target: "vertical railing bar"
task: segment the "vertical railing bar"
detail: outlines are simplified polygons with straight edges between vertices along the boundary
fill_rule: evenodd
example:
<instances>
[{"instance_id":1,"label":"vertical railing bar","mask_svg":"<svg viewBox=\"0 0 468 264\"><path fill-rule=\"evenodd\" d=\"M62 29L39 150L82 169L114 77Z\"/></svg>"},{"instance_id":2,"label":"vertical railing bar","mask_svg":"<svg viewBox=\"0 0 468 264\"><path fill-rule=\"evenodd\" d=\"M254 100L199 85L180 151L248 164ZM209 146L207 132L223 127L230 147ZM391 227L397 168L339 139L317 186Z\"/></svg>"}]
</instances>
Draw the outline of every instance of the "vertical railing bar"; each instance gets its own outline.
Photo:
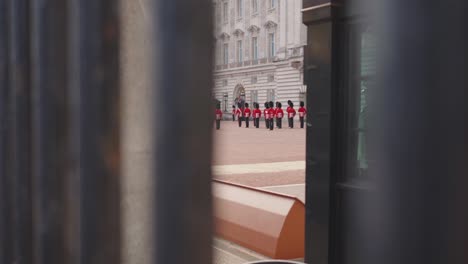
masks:
<instances>
[{"instance_id":1,"label":"vertical railing bar","mask_svg":"<svg viewBox=\"0 0 468 264\"><path fill-rule=\"evenodd\" d=\"M64 93L66 84L65 77L65 49L66 45L65 32L65 1L59 0L31 0L31 71L32 81L31 85L32 93L32 132L33 136L32 179L33 211L34 264L60 264L65 263L64 252L64 212L65 208L64 197L65 155L66 133L65 126L66 102Z\"/></svg>"},{"instance_id":2,"label":"vertical railing bar","mask_svg":"<svg viewBox=\"0 0 468 264\"><path fill-rule=\"evenodd\" d=\"M68 162L66 177L66 220L66 225L65 229L66 237L66 262L72 264L78 264L82 263L81 250L81 225L80 227L81 211L80 192L81 188L80 169L81 165L80 154L81 139L79 130L81 117L80 113L81 97L80 66L79 61L81 57L81 51L79 42L80 36L80 27L79 18L81 13L79 0L67 0L67 27L68 31L67 40L67 82L66 91L68 104L67 108L68 120L66 125L68 129L67 133L68 137L68 152L67 156Z\"/></svg>"},{"instance_id":3,"label":"vertical railing bar","mask_svg":"<svg viewBox=\"0 0 468 264\"><path fill-rule=\"evenodd\" d=\"M70 0L69 4L74 14L70 21L70 40L74 42L70 47L70 75L71 129L76 130L73 134L76 138L70 137L73 167L72 182L79 181L79 207L74 209L75 215L79 214L79 255L74 257L82 264L120 263L120 144L119 129L119 24L118 13L119 1L111 0Z\"/></svg>"},{"instance_id":4,"label":"vertical railing bar","mask_svg":"<svg viewBox=\"0 0 468 264\"><path fill-rule=\"evenodd\" d=\"M30 133L31 129L30 108L30 81L29 72L30 68L29 45L29 1L25 0L9 0L10 37L10 82L11 94L10 94L12 118L11 129L11 139L12 146L10 154L12 155L12 174L9 176L13 178L13 226L14 240L13 261L18 264L31 264L32 247L31 243L32 225L31 219L32 214L30 193L31 189L31 181L30 158L31 148L30 144L31 140Z\"/></svg>"},{"instance_id":5,"label":"vertical railing bar","mask_svg":"<svg viewBox=\"0 0 468 264\"><path fill-rule=\"evenodd\" d=\"M214 108L211 104L212 70L212 0L160 0L154 2L153 17L155 21L153 46L155 54L154 59L154 86L156 90L154 101L155 147L156 152L155 161L155 259L153 263L201 264L211 263L212 222L211 199L211 158L212 112Z\"/></svg>"},{"instance_id":6,"label":"vertical railing bar","mask_svg":"<svg viewBox=\"0 0 468 264\"><path fill-rule=\"evenodd\" d=\"M11 225L11 220L10 215L12 214L11 197L11 182L8 176L8 169L7 167L9 163L8 142L9 102L9 84L8 57L9 51L8 24L7 0L0 0L0 263L8 263L12 262L12 246L11 248L12 235L10 227Z\"/></svg>"}]
</instances>

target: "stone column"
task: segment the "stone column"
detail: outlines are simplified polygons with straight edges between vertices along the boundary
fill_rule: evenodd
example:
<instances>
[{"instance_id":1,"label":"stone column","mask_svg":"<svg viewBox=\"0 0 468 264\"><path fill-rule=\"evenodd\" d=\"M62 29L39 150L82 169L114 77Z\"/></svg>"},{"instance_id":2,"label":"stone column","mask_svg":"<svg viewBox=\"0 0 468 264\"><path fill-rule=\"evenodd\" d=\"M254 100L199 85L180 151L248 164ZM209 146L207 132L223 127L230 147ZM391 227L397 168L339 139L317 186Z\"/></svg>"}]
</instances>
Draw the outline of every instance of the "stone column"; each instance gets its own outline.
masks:
<instances>
[{"instance_id":1,"label":"stone column","mask_svg":"<svg viewBox=\"0 0 468 264\"><path fill-rule=\"evenodd\" d=\"M152 263L153 244L152 239L153 212L152 197L153 183L152 178L154 154L153 134L152 101L154 89L151 89L149 77L153 70L150 66L151 52L150 26L148 0L122 0L121 6L122 24L121 56L122 100L122 196L121 206L122 214L122 263L135 264Z\"/></svg>"}]
</instances>

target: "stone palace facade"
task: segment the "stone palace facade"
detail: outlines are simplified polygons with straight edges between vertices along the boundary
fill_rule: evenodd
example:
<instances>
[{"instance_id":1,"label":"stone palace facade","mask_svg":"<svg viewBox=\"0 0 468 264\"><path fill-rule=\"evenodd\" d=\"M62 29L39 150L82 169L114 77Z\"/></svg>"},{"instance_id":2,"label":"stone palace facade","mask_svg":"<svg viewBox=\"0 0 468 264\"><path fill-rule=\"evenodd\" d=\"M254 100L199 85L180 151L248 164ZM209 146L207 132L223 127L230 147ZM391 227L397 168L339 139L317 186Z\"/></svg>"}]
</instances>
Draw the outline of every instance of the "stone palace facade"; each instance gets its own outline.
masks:
<instances>
[{"instance_id":1,"label":"stone palace facade","mask_svg":"<svg viewBox=\"0 0 468 264\"><path fill-rule=\"evenodd\" d=\"M215 38L215 45L216 49L213 97L221 102L222 110L230 111L233 104L240 99L248 103L259 102L262 108L265 101L280 101L285 108L287 99L293 101L296 107L301 99L305 101L306 87L303 83L303 53L306 42L306 26L302 24L302 1L296 0L214 0Z\"/></svg>"}]
</instances>

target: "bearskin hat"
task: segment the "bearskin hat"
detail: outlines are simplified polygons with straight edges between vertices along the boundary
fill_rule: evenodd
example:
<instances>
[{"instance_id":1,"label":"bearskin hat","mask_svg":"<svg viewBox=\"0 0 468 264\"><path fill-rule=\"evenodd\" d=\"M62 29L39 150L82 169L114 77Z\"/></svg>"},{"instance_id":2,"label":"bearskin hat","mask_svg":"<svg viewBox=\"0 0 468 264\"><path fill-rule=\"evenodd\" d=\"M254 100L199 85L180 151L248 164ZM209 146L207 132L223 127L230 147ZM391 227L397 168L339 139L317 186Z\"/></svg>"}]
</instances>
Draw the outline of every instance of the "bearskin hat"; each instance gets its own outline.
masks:
<instances>
[{"instance_id":1,"label":"bearskin hat","mask_svg":"<svg viewBox=\"0 0 468 264\"><path fill-rule=\"evenodd\" d=\"M301 107L305 107L303 106L305 105L303 101L301 101L300 104Z\"/></svg>"},{"instance_id":2,"label":"bearskin hat","mask_svg":"<svg viewBox=\"0 0 468 264\"><path fill-rule=\"evenodd\" d=\"M268 102L264 102L266 103L264 104L265 108L269 108L269 106Z\"/></svg>"},{"instance_id":3,"label":"bearskin hat","mask_svg":"<svg viewBox=\"0 0 468 264\"><path fill-rule=\"evenodd\" d=\"M242 108L242 107L241 103L238 103L238 108Z\"/></svg>"},{"instance_id":4,"label":"bearskin hat","mask_svg":"<svg viewBox=\"0 0 468 264\"><path fill-rule=\"evenodd\" d=\"M217 104L216 105L216 109L220 109L221 105L219 103Z\"/></svg>"},{"instance_id":5,"label":"bearskin hat","mask_svg":"<svg viewBox=\"0 0 468 264\"><path fill-rule=\"evenodd\" d=\"M269 103L270 108L271 108L275 105L274 104L271 100Z\"/></svg>"},{"instance_id":6,"label":"bearskin hat","mask_svg":"<svg viewBox=\"0 0 468 264\"><path fill-rule=\"evenodd\" d=\"M235 108L235 105L232 105L232 108Z\"/></svg>"},{"instance_id":7,"label":"bearskin hat","mask_svg":"<svg viewBox=\"0 0 468 264\"><path fill-rule=\"evenodd\" d=\"M282 106L282 105L279 101L278 103L278 107L281 108Z\"/></svg>"}]
</instances>

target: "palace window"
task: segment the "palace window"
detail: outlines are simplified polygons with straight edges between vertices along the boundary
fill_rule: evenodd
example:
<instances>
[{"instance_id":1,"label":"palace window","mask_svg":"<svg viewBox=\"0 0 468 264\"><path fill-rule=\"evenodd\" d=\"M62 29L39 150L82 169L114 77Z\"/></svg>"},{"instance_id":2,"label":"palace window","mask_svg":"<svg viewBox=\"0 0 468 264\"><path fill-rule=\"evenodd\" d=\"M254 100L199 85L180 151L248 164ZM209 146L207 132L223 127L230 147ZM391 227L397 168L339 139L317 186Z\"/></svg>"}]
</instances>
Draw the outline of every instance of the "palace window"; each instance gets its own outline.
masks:
<instances>
[{"instance_id":1,"label":"palace window","mask_svg":"<svg viewBox=\"0 0 468 264\"><path fill-rule=\"evenodd\" d=\"M257 60L258 58L258 41L257 37L252 37L252 60Z\"/></svg>"},{"instance_id":2,"label":"palace window","mask_svg":"<svg viewBox=\"0 0 468 264\"><path fill-rule=\"evenodd\" d=\"M276 55L275 38L275 33L269 33L268 35L269 51L269 57L275 57Z\"/></svg>"},{"instance_id":3,"label":"palace window","mask_svg":"<svg viewBox=\"0 0 468 264\"><path fill-rule=\"evenodd\" d=\"M275 79L273 74L271 74L267 76L267 81L270 82L274 82Z\"/></svg>"},{"instance_id":4,"label":"palace window","mask_svg":"<svg viewBox=\"0 0 468 264\"><path fill-rule=\"evenodd\" d=\"M258 92L256 90L252 90L250 93L250 99L252 109L254 107L253 103L256 102L258 102Z\"/></svg>"},{"instance_id":5,"label":"palace window","mask_svg":"<svg viewBox=\"0 0 468 264\"><path fill-rule=\"evenodd\" d=\"M225 65L229 64L229 47L228 43L225 43L223 46L223 61Z\"/></svg>"},{"instance_id":6,"label":"palace window","mask_svg":"<svg viewBox=\"0 0 468 264\"><path fill-rule=\"evenodd\" d=\"M255 14L258 12L258 0L252 0L252 13Z\"/></svg>"},{"instance_id":7,"label":"palace window","mask_svg":"<svg viewBox=\"0 0 468 264\"><path fill-rule=\"evenodd\" d=\"M238 60L239 63L243 62L243 45L242 40L238 40L237 42L237 46Z\"/></svg>"},{"instance_id":8,"label":"palace window","mask_svg":"<svg viewBox=\"0 0 468 264\"><path fill-rule=\"evenodd\" d=\"M228 21L228 15L229 11L228 6L228 2L224 2L223 5L223 20L226 24Z\"/></svg>"},{"instance_id":9,"label":"palace window","mask_svg":"<svg viewBox=\"0 0 468 264\"><path fill-rule=\"evenodd\" d=\"M268 89L267 92L267 101L270 101L275 102L275 90L273 89Z\"/></svg>"},{"instance_id":10,"label":"palace window","mask_svg":"<svg viewBox=\"0 0 468 264\"><path fill-rule=\"evenodd\" d=\"M270 7L271 9L276 8L277 2L277 0L269 0L270 2Z\"/></svg>"},{"instance_id":11,"label":"palace window","mask_svg":"<svg viewBox=\"0 0 468 264\"><path fill-rule=\"evenodd\" d=\"M242 18L243 16L243 1L245 0L237 0L237 14L238 18Z\"/></svg>"},{"instance_id":12,"label":"palace window","mask_svg":"<svg viewBox=\"0 0 468 264\"><path fill-rule=\"evenodd\" d=\"M258 80L257 76L253 76L252 78L251 76L251 84L256 84Z\"/></svg>"}]
</instances>

